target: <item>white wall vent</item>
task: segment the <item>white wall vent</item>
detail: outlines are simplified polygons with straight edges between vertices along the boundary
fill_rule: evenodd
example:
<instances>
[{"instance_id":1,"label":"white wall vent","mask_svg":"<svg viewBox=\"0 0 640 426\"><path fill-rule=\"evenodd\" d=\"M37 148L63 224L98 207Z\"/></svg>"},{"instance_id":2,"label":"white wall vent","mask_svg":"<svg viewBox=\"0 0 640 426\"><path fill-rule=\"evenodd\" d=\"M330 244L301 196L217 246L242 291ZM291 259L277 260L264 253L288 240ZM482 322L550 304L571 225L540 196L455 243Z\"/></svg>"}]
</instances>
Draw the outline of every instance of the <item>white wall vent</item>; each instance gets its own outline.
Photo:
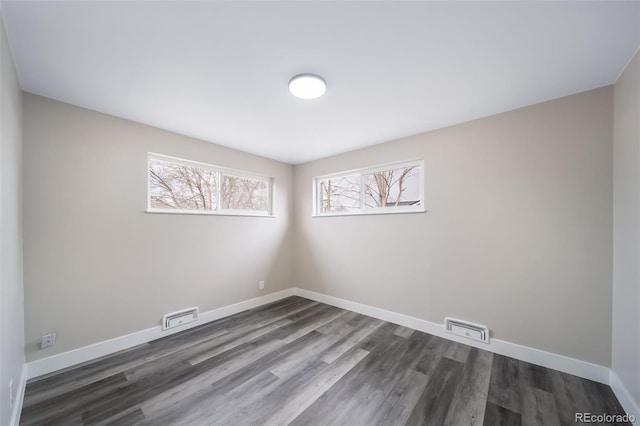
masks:
<instances>
[{"instance_id":1,"label":"white wall vent","mask_svg":"<svg viewBox=\"0 0 640 426\"><path fill-rule=\"evenodd\" d=\"M162 329L165 330L179 326L187 323L192 322L197 320L199 311L197 307L193 307L164 315L162 319Z\"/></svg>"},{"instance_id":2,"label":"white wall vent","mask_svg":"<svg viewBox=\"0 0 640 426\"><path fill-rule=\"evenodd\" d=\"M489 343L489 328L485 326L447 317L445 320L445 330L450 333L476 340L486 343Z\"/></svg>"}]
</instances>

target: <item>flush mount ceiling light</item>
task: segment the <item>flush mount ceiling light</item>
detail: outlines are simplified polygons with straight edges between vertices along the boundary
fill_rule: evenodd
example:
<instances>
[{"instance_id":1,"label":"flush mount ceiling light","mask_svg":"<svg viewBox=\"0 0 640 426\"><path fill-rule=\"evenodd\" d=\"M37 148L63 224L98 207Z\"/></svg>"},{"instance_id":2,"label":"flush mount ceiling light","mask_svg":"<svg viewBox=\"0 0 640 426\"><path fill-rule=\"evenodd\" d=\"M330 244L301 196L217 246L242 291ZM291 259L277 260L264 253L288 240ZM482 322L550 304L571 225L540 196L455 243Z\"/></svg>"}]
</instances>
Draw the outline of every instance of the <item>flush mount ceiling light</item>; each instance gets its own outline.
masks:
<instances>
[{"instance_id":1,"label":"flush mount ceiling light","mask_svg":"<svg viewBox=\"0 0 640 426\"><path fill-rule=\"evenodd\" d=\"M290 79L288 87L291 94L301 99L307 99L305 100L320 98L326 91L326 82L319 76L312 74L299 74Z\"/></svg>"}]
</instances>

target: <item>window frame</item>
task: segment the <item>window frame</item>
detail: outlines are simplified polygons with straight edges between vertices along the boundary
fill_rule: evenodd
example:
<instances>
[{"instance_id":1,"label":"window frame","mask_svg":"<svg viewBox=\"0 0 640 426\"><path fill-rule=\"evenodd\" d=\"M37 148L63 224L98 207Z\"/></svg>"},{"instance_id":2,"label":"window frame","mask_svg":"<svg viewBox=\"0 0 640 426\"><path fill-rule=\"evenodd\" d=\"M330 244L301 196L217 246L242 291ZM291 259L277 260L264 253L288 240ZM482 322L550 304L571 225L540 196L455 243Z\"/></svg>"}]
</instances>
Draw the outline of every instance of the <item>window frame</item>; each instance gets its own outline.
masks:
<instances>
[{"instance_id":1,"label":"window frame","mask_svg":"<svg viewBox=\"0 0 640 426\"><path fill-rule=\"evenodd\" d=\"M274 217L275 183L274 178L235 169L218 166L210 164L152 152L148 152L146 164L147 188L147 204L146 213L175 214L231 216ZM160 208L152 207L151 202L151 192L150 163L152 159L183 165L189 167L195 167L216 172L217 174L217 210L200 210ZM267 199L268 207L267 211L259 211L228 209L223 209L222 192L222 185L225 176L244 178L266 182L268 192Z\"/></svg>"},{"instance_id":2,"label":"window frame","mask_svg":"<svg viewBox=\"0 0 640 426\"><path fill-rule=\"evenodd\" d=\"M415 159L398 162L390 163L338 172L314 177L312 181L313 189L313 212L312 217L350 216L367 215L394 214L417 213L425 213L426 209L424 200L425 186L424 159ZM387 170L404 168L416 165L419 169L419 185L420 202L418 205L404 206L380 207L365 207L365 199L364 176L369 174ZM356 174L360 176L360 208L352 211L323 213L319 210L322 204L322 200L320 198L322 193L319 189L320 182L332 178L337 178Z\"/></svg>"}]
</instances>

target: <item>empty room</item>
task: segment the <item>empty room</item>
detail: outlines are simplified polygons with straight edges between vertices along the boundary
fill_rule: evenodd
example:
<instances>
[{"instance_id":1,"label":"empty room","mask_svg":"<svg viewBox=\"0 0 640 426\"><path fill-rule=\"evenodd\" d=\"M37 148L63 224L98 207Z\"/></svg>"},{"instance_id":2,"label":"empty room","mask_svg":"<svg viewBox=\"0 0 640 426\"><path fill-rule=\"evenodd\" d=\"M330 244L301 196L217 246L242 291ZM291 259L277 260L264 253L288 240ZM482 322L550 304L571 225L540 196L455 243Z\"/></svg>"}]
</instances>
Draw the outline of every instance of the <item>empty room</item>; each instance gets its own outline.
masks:
<instances>
[{"instance_id":1,"label":"empty room","mask_svg":"<svg viewBox=\"0 0 640 426\"><path fill-rule=\"evenodd\" d=\"M0 0L0 426L37 425L347 425L640 425L640 1L311 1Z\"/></svg>"}]
</instances>

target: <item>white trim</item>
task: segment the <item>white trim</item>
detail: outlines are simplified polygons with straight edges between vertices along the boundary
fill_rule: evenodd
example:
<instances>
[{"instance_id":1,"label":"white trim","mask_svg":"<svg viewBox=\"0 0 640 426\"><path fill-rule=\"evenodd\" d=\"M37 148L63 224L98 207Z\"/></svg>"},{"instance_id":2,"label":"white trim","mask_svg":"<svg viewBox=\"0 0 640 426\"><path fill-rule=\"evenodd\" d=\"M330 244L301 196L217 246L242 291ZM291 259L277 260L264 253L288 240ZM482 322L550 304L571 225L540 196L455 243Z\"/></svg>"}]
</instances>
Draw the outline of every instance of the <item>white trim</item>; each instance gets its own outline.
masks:
<instances>
[{"instance_id":1,"label":"white trim","mask_svg":"<svg viewBox=\"0 0 640 426\"><path fill-rule=\"evenodd\" d=\"M236 176L249 177L255 179L264 180L266 181L272 179L271 177L264 175L249 172L242 170L201 162L152 152L147 152L148 158L155 158L161 161L179 163L188 166L194 166L206 168L215 171L229 172L232 175Z\"/></svg>"},{"instance_id":2,"label":"white trim","mask_svg":"<svg viewBox=\"0 0 640 426\"><path fill-rule=\"evenodd\" d=\"M399 161L389 163L379 164L372 166L356 168L344 171L340 171L322 175L316 177L315 179L324 179L334 177L338 177L346 175L359 174L384 170L391 168L399 168L408 165L413 164L424 163L424 160L421 158L415 158L407 160Z\"/></svg>"},{"instance_id":3,"label":"white trim","mask_svg":"<svg viewBox=\"0 0 640 426\"><path fill-rule=\"evenodd\" d=\"M285 290L223 307L201 314L199 320L171 330L162 331L160 326L105 341L42 359L26 363L20 386L20 394L16 398L17 405L22 404L26 380L79 364L132 347L222 318L294 295L349 310L461 343L592 380L611 386L623 407L628 413L640 418L638 406L616 374L607 367L517 344L494 338L487 344L447 333L443 325L371 306L299 288L291 288Z\"/></svg>"},{"instance_id":4,"label":"white trim","mask_svg":"<svg viewBox=\"0 0 640 426\"><path fill-rule=\"evenodd\" d=\"M246 216L273 217L274 207L274 189L275 183L274 178L239 170L214 165L161 154L150 152L147 153L147 213L178 214L198 214L213 215ZM151 206L151 181L149 172L152 160L173 164L177 164L189 167L194 167L215 172L217 174L216 183L217 187L216 210L211 210L170 209L156 208ZM226 209L222 208L222 183L225 177L238 178L244 178L267 183L267 211L262 211L242 210Z\"/></svg>"},{"instance_id":5,"label":"white trim","mask_svg":"<svg viewBox=\"0 0 640 426\"><path fill-rule=\"evenodd\" d=\"M9 425L14 426L18 426L19 424L21 412L22 410L26 385L28 372L27 366L25 363L23 366L21 375L16 394L14 399L14 403L11 417Z\"/></svg>"},{"instance_id":6,"label":"white trim","mask_svg":"<svg viewBox=\"0 0 640 426\"><path fill-rule=\"evenodd\" d=\"M168 209L160 209L154 208L145 210L145 213L152 214L167 214L188 215L223 216L257 217L275 218L277 216L263 212L259 212L253 213L250 211L238 211L238 213L233 213L233 210L212 211L210 210L190 210Z\"/></svg>"},{"instance_id":7,"label":"white trim","mask_svg":"<svg viewBox=\"0 0 640 426\"><path fill-rule=\"evenodd\" d=\"M342 212L324 213L313 215L314 218L321 217L329 217L352 216L384 215L404 214L427 213L426 208L420 204L415 206L403 206L384 208L373 208L365 210L359 210L352 212Z\"/></svg>"},{"instance_id":8,"label":"white trim","mask_svg":"<svg viewBox=\"0 0 640 426\"><path fill-rule=\"evenodd\" d=\"M318 176L314 177L312 181L313 185L313 217L341 216L386 214L409 213L425 213L425 166L423 158L386 164ZM365 201L364 176L370 174L386 170L389 170L415 166L419 168L420 199L418 204L407 206L365 207ZM322 193L318 188L322 181L336 178L357 175L360 179L360 207L345 211L339 212L320 212L322 205L321 199Z\"/></svg>"},{"instance_id":9,"label":"white trim","mask_svg":"<svg viewBox=\"0 0 640 426\"><path fill-rule=\"evenodd\" d=\"M200 314L198 321L187 324L183 326L163 331L161 326L159 326L101 342L38 360L32 361L27 364L27 380L36 377L66 368L126 349L163 337L238 313L246 310L255 308L294 295L296 291L292 288L219 308Z\"/></svg>"},{"instance_id":10,"label":"white trim","mask_svg":"<svg viewBox=\"0 0 640 426\"><path fill-rule=\"evenodd\" d=\"M640 424L640 405L633 397L619 377L613 369L610 372L610 385L613 391L626 413L634 416L636 420L633 424Z\"/></svg>"},{"instance_id":11,"label":"white trim","mask_svg":"<svg viewBox=\"0 0 640 426\"><path fill-rule=\"evenodd\" d=\"M451 334L446 332L443 325L397 313L371 306L303 289L295 288L295 294L302 297L359 313L424 332L457 342L521 360L606 384L609 384L609 368L584 361L497 339L491 339L489 344L478 342Z\"/></svg>"}]
</instances>

